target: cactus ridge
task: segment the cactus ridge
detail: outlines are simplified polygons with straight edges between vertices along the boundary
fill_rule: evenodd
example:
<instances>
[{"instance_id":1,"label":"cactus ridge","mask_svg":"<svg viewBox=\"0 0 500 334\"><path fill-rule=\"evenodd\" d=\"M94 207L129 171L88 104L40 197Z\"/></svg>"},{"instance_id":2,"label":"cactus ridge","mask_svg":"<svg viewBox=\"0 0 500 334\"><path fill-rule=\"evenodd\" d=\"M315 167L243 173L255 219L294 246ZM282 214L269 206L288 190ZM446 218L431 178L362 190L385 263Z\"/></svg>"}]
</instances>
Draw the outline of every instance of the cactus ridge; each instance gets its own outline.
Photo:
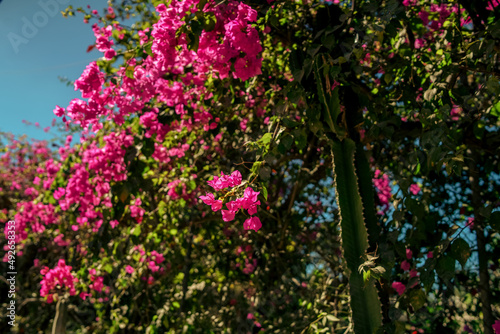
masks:
<instances>
[{"instance_id":1,"label":"cactus ridge","mask_svg":"<svg viewBox=\"0 0 500 334\"><path fill-rule=\"evenodd\" d=\"M332 145L332 151L334 166L334 176L337 198L341 220L341 236L343 253L348 271L351 310L355 333L375 333L381 326L381 312L380 301L372 278L365 283L362 275L358 270L359 266L363 263L368 245L368 235L363 214L364 210L359 188L354 159L356 148L355 142L347 138L342 141L334 141Z\"/></svg>"},{"instance_id":2,"label":"cactus ridge","mask_svg":"<svg viewBox=\"0 0 500 334\"><path fill-rule=\"evenodd\" d=\"M355 166L358 177L359 193L360 193L363 206L363 212L368 235L369 247L374 251L376 247L381 229L378 224L375 207L375 194L372 181L372 175L369 164L364 151L362 143L356 143L355 162Z\"/></svg>"}]
</instances>

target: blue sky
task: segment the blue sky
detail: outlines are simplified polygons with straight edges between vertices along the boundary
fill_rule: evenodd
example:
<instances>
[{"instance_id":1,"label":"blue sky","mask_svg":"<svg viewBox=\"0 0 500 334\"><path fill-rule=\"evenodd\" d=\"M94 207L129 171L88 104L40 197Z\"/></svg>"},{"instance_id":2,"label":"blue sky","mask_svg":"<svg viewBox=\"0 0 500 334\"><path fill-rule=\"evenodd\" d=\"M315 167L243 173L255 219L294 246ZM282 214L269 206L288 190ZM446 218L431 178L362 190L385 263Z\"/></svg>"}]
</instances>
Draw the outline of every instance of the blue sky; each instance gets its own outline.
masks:
<instances>
[{"instance_id":1,"label":"blue sky","mask_svg":"<svg viewBox=\"0 0 500 334\"><path fill-rule=\"evenodd\" d=\"M78 78L89 63L102 55L97 52L86 53L87 47L96 42L90 24L83 23L83 14L63 19L60 11L71 5L76 8L88 5L102 13L107 6L107 0L2 0L0 6L0 131L13 133L17 135L26 134L31 137L39 139L51 139L57 132L45 133L42 128L49 126L55 116L52 111L57 104L65 108L71 99L79 97L79 93L59 80L59 76L74 80ZM40 129L22 124L23 120L40 123Z\"/></svg>"}]
</instances>

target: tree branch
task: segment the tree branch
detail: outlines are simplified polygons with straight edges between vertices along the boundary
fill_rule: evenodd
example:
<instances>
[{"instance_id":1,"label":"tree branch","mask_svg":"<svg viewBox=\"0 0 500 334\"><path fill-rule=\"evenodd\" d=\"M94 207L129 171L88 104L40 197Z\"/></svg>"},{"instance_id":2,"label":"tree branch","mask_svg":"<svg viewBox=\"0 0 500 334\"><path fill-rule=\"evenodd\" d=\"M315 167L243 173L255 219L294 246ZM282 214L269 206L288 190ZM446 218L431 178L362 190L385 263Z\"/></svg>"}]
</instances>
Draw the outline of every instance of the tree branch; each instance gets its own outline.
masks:
<instances>
[{"instance_id":1,"label":"tree branch","mask_svg":"<svg viewBox=\"0 0 500 334\"><path fill-rule=\"evenodd\" d=\"M491 305L491 298L490 283L488 269L488 255L486 251L486 238L484 234L484 230L485 220L481 213L481 209L483 206L481 199L481 189L479 183L479 172L477 168L477 163L481 156L474 151L472 151L469 163L470 175L469 179L472 192L472 204L474 212L474 230L476 234L477 242L479 265L479 284L481 305L483 316L484 334L493 334L493 330L492 326L494 321Z\"/></svg>"}]
</instances>

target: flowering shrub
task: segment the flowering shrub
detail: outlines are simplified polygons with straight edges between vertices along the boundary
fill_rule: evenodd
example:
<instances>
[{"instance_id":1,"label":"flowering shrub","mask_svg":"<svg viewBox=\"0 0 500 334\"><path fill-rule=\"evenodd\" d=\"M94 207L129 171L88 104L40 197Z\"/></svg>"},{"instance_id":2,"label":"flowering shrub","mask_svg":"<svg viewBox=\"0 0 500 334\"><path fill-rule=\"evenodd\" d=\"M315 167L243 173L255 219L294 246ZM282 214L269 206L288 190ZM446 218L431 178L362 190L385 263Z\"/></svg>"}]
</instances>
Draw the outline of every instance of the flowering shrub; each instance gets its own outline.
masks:
<instances>
[{"instance_id":1,"label":"flowering shrub","mask_svg":"<svg viewBox=\"0 0 500 334\"><path fill-rule=\"evenodd\" d=\"M54 300L68 306L65 327L70 332L114 333L119 332L311 332L339 332L351 328L356 332L459 331L465 328L478 332L497 330L498 309L487 301L498 292L498 264L492 256L498 249L498 97L496 1L482 5L424 0L349 3L340 1L260 1L256 2L183 0L171 2L113 1L104 11L79 9L97 39L87 50L97 49L101 58L89 64L73 85L82 96L53 111L69 132L58 147L9 138L0 159L0 220L15 219L15 248L19 269L19 331L44 330L54 324ZM2 248L11 251L6 228ZM80 141L72 144L72 131L77 133Z\"/></svg>"}]
</instances>

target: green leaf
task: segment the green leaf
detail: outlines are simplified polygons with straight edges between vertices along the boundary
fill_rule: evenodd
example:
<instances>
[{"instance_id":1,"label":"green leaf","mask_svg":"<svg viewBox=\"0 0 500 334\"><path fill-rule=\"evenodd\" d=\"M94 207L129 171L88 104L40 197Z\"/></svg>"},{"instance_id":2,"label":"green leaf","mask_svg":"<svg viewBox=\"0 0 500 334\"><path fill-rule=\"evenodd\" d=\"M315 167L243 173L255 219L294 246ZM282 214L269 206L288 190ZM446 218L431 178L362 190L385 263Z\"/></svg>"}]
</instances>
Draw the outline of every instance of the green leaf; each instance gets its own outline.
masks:
<instances>
[{"instance_id":1,"label":"green leaf","mask_svg":"<svg viewBox=\"0 0 500 334\"><path fill-rule=\"evenodd\" d=\"M387 73L384 76L384 80L388 86L393 80L393 78L391 74Z\"/></svg>"},{"instance_id":2,"label":"green leaf","mask_svg":"<svg viewBox=\"0 0 500 334\"><path fill-rule=\"evenodd\" d=\"M394 332L396 334L402 334L406 333L406 327L405 323L398 321L395 323L395 327Z\"/></svg>"},{"instance_id":3,"label":"green leaf","mask_svg":"<svg viewBox=\"0 0 500 334\"><path fill-rule=\"evenodd\" d=\"M491 110L490 112L493 116L500 117L500 102L497 102L497 103L493 105Z\"/></svg>"},{"instance_id":4,"label":"green leaf","mask_svg":"<svg viewBox=\"0 0 500 334\"><path fill-rule=\"evenodd\" d=\"M270 179L271 173L271 168L269 166L265 166L260 169L259 174L260 178L265 181Z\"/></svg>"},{"instance_id":5,"label":"green leaf","mask_svg":"<svg viewBox=\"0 0 500 334\"><path fill-rule=\"evenodd\" d=\"M498 233L500 233L500 211L494 211L490 216L488 220L489 225Z\"/></svg>"},{"instance_id":6,"label":"green leaf","mask_svg":"<svg viewBox=\"0 0 500 334\"><path fill-rule=\"evenodd\" d=\"M184 273L181 272L177 274L173 281L176 285L177 284L183 281L184 277Z\"/></svg>"},{"instance_id":7,"label":"green leaf","mask_svg":"<svg viewBox=\"0 0 500 334\"><path fill-rule=\"evenodd\" d=\"M378 279L386 272L385 268L381 266L378 266L371 269L372 275L374 278Z\"/></svg>"},{"instance_id":8,"label":"green leaf","mask_svg":"<svg viewBox=\"0 0 500 334\"><path fill-rule=\"evenodd\" d=\"M314 57L321 47L321 44L313 44L308 47L307 52L311 57Z\"/></svg>"},{"instance_id":9,"label":"green leaf","mask_svg":"<svg viewBox=\"0 0 500 334\"><path fill-rule=\"evenodd\" d=\"M262 137L258 142L265 146L266 146L271 142L272 138L272 134L271 133L267 133L262 136Z\"/></svg>"},{"instance_id":10,"label":"green leaf","mask_svg":"<svg viewBox=\"0 0 500 334\"><path fill-rule=\"evenodd\" d=\"M141 152L147 157L149 157L154 153L155 149L154 145L155 141L150 138L146 138L145 140L144 138L143 144L141 148Z\"/></svg>"},{"instance_id":11,"label":"green leaf","mask_svg":"<svg viewBox=\"0 0 500 334\"><path fill-rule=\"evenodd\" d=\"M325 35L327 34L323 35L321 39L322 45L331 51L333 48L335 44L335 39L333 34Z\"/></svg>"},{"instance_id":12,"label":"green leaf","mask_svg":"<svg viewBox=\"0 0 500 334\"><path fill-rule=\"evenodd\" d=\"M188 31L186 38L187 37L189 51L190 50L197 52L199 45L199 38L195 33L189 32ZM197 21L192 21L195 22Z\"/></svg>"},{"instance_id":13,"label":"green leaf","mask_svg":"<svg viewBox=\"0 0 500 334\"><path fill-rule=\"evenodd\" d=\"M326 315L327 320L331 322L336 322L340 321L340 319L334 316L329 314L330 315Z\"/></svg>"},{"instance_id":14,"label":"green leaf","mask_svg":"<svg viewBox=\"0 0 500 334\"><path fill-rule=\"evenodd\" d=\"M264 198L265 201L267 201L268 196L268 192L266 187L264 186L262 186L262 194Z\"/></svg>"},{"instance_id":15,"label":"green leaf","mask_svg":"<svg viewBox=\"0 0 500 334\"><path fill-rule=\"evenodd\" d=\"M473 132L475 137L480 140L482 139L485 131L485 126L483 122L481 121L477 121L479 122L475 122L473 128Z\"/></svg>"},{"instance_id":16,"label":"green leaf","mask_svg":"<svg viewBox=\"0 0 500 334\"><path fill-rule=\"evenodd\" d=\"M424 286L427 291L430 291L435 281L435 275L434 270L425 270L421 272L420 279Z\"/></svg>"},{"instance_id":17,"label":"green leaf","mask_svg":"<svg viewBox=\"0 0 500 334\"><path fill-rule=\"evenodd\" d=\"M464 266L471 254L470 246L469 245L464 239L460 238L457 238L451 245L451 252L450 250L451 255L454 259L458 260L462 267L463 268Z\"/></svg>"},{"instance_id":18,"label":"green leaf","mask_svg":"<svg viewBox=\"0 0 500 334\"><path fill-rule=\"evenodd\" d=\"M264 161L257 161L253 163L251 170L252 173L257 174L258 174L258 173L263 162Z\"/></svg>"},{"instance_id":19,"label":"green leaf","mask_svg":"<svg viewBox=\"0 0 500 334\"><path fill-rule=\"evenodd\" d=\"M289 150L291 147L293 143L293 137L289 134L286 133L280 137L280 144L282 144L286 150Z\"/></svg>"},{"instance_id":20,"label":"green leaf","mask_svg":"<svg viewBox=\"0 0 500 334\"><path fill-rule=\"evenodd\" d=\"M214 31L217 21L215 14L211 12L205 12L203 29L208 32Z\"/></svg>"},{"instance_id":21,"label":"green leaf","mask_svg":"<svg viewBox=\"0 0 500 334\"><path fill-rule=\"evenodd\" d=\"M307 123L309 123L309 127L310 131L314 133L315 134L319 131L323 129L323 124L319 121L311 121Z\"/></svg>"},{"instance_id":22,"label":"green leaf","mask_svg":"<svg viewBox=\"0 0 500 334\"><path fill-rule=\"evenodd\" d=\"M129 68L128 66L125 73L128 78L133 79L134 79L134 68L133 66L129 66Z\"/></svg>"},{"instance_id":23,"label":"green leaf","mask_svg":"<svg viewBox=\"0 0 500 334\"><path fill-rule=\"evenodd\" d=\"M371 271L369 270L365 271L363 273L363 279L365 283L368 283L371 277Z\"/></svg>"},{"instance_id":24,"label":"green leaf","mask_svg":"<svg viewBox=\"0 0 500 334\"><path fill-rule=\"evenodd\" d=\"M108 263L109 264L107 264L102 268L107 272L109 273L107 274L112 274L110 273L114 270L113 269L112 265Z\"/></svg>"},{"instance_id":25,"label":"green leaf","mask_svg":"<svg viewBox=\"0 0 500 334\"><path fill-rule=\"evenodd\" d=\"M138 225L131 231L131 234L137 237L141 234L141 227L142 226Z\"/></svg>"},{"instance_id":26,"label":"green leaf","mask_svg":"<svg viewBox=\"0 0 500 334\"><path fill-rule=\"evenodd\" d=\"M443 256L438 260L438 264L436 267L436 271L437 273L443 280L448 281L455 276L455 259L449 256Z\"/></svg>"},{"instance_id":27,"label":"green leaf","mask_svg":"<svg viewBox=\"0 0 500 334\"><path fill-rule=\"evenodd\" d=\"M498 80L499 79L494 76L490 76L490 77L487 82L487 86L486 84L487 89L491 94L495 94L495 95L500 93L500 84Z\"/></svg>"},{"instance_id":28,"label":"green leaf","mask_svg":"<svg viewBox=\"0 0 500 334\"><path fill-rule=\"evenodd\" d=\"M197 5L197 7L200 11L204 11L203 10L208 0L200 0Z\"/></svg>"},{"instance_id":29,"label":"green leaf","mask_svg":"<svg viewBox=\"0 0 500 334\"><path fill-rule=\"evenodd\" d=\"M298 149L304 149L307 145L307 137L303 129L295 129L293 133L295 141L295 145L296 145Z\"/></svg>"},{"instance_id":30,"label":"green leaf","mask_svg":"<svg viewBox=\"0 0 500 334\"><path fill-rule=\"evenodd\" d=\"M283 121L284 125L290 128L296 127L296 126L300 124L299 122L286 118L284 118Z\"/></svg>"},{"instance_id":31,"label":"green leaf","mask_svg":"<svg viewBox=\"0 0 500 334\"><path fill-rule=\"evenodd\" d=\"M410 303L415 311L419 310L421 308L425 305L426 301L426 296L424 291L420 289L416 290L411 290L410 295Z\"/></svg>"}]
</instances>

